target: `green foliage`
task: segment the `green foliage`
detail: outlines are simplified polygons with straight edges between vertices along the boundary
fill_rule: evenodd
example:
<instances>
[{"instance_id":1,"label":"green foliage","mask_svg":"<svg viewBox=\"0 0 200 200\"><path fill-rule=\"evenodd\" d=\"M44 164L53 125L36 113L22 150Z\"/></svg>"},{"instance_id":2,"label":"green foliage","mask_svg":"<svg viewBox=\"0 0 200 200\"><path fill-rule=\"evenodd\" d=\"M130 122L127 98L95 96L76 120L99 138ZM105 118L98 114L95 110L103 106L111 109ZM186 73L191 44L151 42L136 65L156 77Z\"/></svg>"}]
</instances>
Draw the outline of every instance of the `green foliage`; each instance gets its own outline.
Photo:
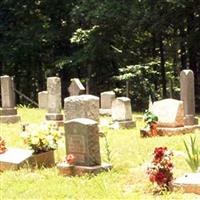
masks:
<instances>
[{"instance_id":1,"label":"green foliage","mask_svg":"<svg viewBox=\"0 0 200 200\"><path fill-rule=\"evenodd\" d=\"M184 143L185 148L187 153L186 163L187 161L187 163L190 167L193 172L196 172L198 168L200 165L200 149L198 148L198 144L196 142L196 137L192 137L191 135L190 140L190 142L183 141Z\"/></svg>"},{"instance_id":2,"label":"green foliage","mask_svg":"<svg viewBox=\"0 0 200 200\"><path fill-rule=\"evenodd\" d=\"M151 124L158 121L158 116L154 115L153 113L148 110L145 110L144 116L144 120L147 124L150 128L150 126Z\"/></svg>"}]
</instances>

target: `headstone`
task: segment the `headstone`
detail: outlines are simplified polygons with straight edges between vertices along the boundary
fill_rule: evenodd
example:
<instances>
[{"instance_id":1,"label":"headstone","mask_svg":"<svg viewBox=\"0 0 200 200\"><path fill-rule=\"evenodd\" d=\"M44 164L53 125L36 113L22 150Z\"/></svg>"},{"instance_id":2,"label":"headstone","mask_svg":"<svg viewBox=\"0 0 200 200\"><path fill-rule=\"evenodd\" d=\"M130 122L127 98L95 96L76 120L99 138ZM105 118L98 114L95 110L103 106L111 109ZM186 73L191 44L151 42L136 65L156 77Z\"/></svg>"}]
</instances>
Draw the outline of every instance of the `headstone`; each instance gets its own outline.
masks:
<instances>
[{"instance_id":1,"label":"headstone","mask_svg":"<svg viewBox=\"0 0 200 200\"><path fill-rule=\"evenodd\" d=\"M81 82L78 78L73 78L72 80L71 78L71 83L68 89L68 90L70 94L70 96L74 96L78 95L83 94L85 93L85 89Z\"/></svg>"},{"instance_id":2,"label":"headstone","mask_svg":"<svg viewBox=\"0 0 200 200\"><path fill-rule=\"evenodd\" d=\"M91 95L81 95L79 96L74 96L68 97L64 99L64 115L65 121L66 121L77 118L87 118L92 119L96 121L99 121L99 97L98 97Z\"/></svg>"},{"instance_id":3,"label":"headstone","mask_svg":"<svg viewBox=\"0 0 200 200\"><path fill-rule=\"evenodd\" d=\"M50 77L47 79L47 83L48 101L48 113L46 115L46 120L54 121L58 122L62 122L63 118L63 115L61 113L61 82L59 77Z\"/></svg>"},{"instance_id":4,"label":"headstone","mask_svg":"<svg viewBox=\"0 0 200 200\"><path fill-rule=\"evenodd\" d=\"M75 158L75 165L92 166L99 165L101 164L100 149L99 142L98 125L96 121L90 119L82 118L78 118L65 122L64 125L65 125L66 151L67 154L73 154Z\"/></svg>"},{"instance_id":5,"label":"headstone","mask_svg":"<svg viewBox=\"0 0 200 200\"><path fill-rule=\"evenodd\" d=\"M5 123L14 123L20 121L20 117L21 116L17 115L17 110L15 107L15 96L14 87L14 83L12 78L6 75L5 76L1 76L1 94L2 108L0 108L0 122Z\"/></svg>"},{"instance_id":6,"label":"headstone","mask_svg":"<svg viewBox=\"0 0 200 200\"><path fill-rule=\"evenodd\" d=\"M112 104L112 120L115 122L117 122L117 127L119 124L119 127L130 128L135 127L135 121L132 120L132 112L130 99L126 97L119 97L115 99Z\"/></svg>"},{"instance_id":7,"label":"headstone","mask_svg":"<svg viewBox=\"0 0 200 200\"><path fill-rule=\"evenodd\" d=\"M181 188L185 191L183 192L190 193L195 193L200 195L200 173L189 173L191 174L186 174L185 176L177 178L174 182L174 186Z\"/></svg>"},{"instance_id":8,"label":"headstone","mask_svg":"<svg viewBox=\"0 0 200 200\"><path fill-rule=\"evenodd\" d=\"M103 92L99 95L101 96L100 101L101 99L101 105L100 114L105 115L111 115L112 111L112 103L115 99L115 93L112 91L105 91L107 92Z\"/></svg>"},{"instance_id":9,"label":"headstone","mask_svg":"<svg viewBox=\"0 0 200 200\"><path fill-rule=\"evenodd\" d=\"M180 74L180 78L181 96L180 94L182 102L183 100L184 110L184 124L187 125L191 125L198 124L198 120L199 119L195 118L195 104L194 87L194 75L192 70L182 70Z\"/></svg>"},{"instance_id":10,"label":"headstone","mask_svg":"<svg viewBox=\"0 0 200 200\"><path fill-rule=\"evenodd\" d=\"M9 170L11 169L14 170L18 169L28 162L28 159L31 158L33 152L30 150L21 149L15 148L10 148L12 149L8 149L5 153L1 154L0 155L0 171Z\"/></svg>"},{"instance_id":11,"label":"headstone","mask_svg":"<svg viewBox=\"0 0 200 200\"><path fill-rule=\"evenodd\" d=\"M43 92L39 92L38 95L38 105L40 109L48 109L48 92L46 91L41 91Z\"/></svg>"},{"instance_id":12,"label":"headstone","mask_svg":"<svg viewBox=\"0 0 200 200\"><path fill-rule=\"evenodd\" d=\"M184 126L184 115L183 102L178 100L172 99L166 99L158 101L157 101L153 103L152 108L152 113L158 116L158 126L161 127L180 127Z\"/></svg>"}]
</instances>

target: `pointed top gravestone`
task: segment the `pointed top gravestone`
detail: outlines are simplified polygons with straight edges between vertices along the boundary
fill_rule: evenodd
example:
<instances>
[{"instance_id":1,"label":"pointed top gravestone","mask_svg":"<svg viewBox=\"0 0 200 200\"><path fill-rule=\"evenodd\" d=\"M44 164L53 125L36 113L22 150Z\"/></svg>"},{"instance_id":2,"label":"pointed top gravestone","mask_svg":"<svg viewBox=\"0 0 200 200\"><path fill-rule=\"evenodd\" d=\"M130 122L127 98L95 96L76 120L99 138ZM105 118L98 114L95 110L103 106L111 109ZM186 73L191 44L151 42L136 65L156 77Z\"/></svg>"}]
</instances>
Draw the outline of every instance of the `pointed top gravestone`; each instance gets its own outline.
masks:
<instances>
[{"instance_id":1,"label":"pointed top gravestone","mask_svg":"<svg viewBox=\"0 0 200 200\"><path fill-rule=\"evenodd\" d=\"M72 80L71 78L71 83L68 89L68 90L70 94L70 96L74 96L78 95L83 94L85 93L85 89L81 82L78 78L73 78Z\"/></svg>"},{"instance_id":2,"label":"pointed top gravestone","mask_svg":"<svg viewBox=\"0 0 200 200\"><path fill-rule=\"evenodd\" d=\"M195 104L194 87L194 75L192 70L182 70L180 74L180 84L181 92L180 97L181 95L181 100L183 101L184 111L184 124L187 125L191 125L198 124L198 120L195 117Z\"/></svg>"}]
</instances>

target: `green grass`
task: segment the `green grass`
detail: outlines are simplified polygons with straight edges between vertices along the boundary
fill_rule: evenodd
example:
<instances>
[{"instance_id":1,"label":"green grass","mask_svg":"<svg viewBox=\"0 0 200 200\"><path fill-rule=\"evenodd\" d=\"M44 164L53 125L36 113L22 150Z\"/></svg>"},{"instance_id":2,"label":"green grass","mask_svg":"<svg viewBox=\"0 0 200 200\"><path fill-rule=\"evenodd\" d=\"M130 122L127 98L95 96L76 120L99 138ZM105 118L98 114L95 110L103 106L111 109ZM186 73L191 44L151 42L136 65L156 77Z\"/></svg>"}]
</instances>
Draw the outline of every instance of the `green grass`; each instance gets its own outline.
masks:
<instances>
[{"instance_id":1,"label":"green grass","mask_svg":"<svg viewBox=\"0 0 200 200\"><path fill-rule=\"evenodd\" d=\"M160 196L153 196L151 193L151 186L145 173L145 163L150 161L153 151L156 146L166 146L170 149L177 151L185 151L183 141L189 139L191 134L180 136L166 137L140 138L139 129L144 126L143 121L137 121L137 128L126 130L111 130L107 128L103 128L103 131L107 133L107 138L111 154L111 161L113 165L113 169L109 172L102 173L95 176L71 177L65 177L59 176L56 168L30 170L32 169L23 169L16 171L7 171L0 174L0 200L17 199L21 200L26 199L53 199L110 199L145 199L149 200L153 199L174 200L188 199L192 200L197 199L197 195L191 194L185 194L181 191L177 191ZM8 147L20 147L27 148L23 143L23 142L19 135L21 127L20 123L16 124L1 124L1 134L6 140ZM22 117L22 123L39 123L44 120L45 111L36 109L21 108L17 110ZM175 170L174 168L174 176L177 177L191 171L184 159L184 157L174 157ZM65 148L63 143L55 153L57 162L63 160L65 155ZM107 160L105 144L105 138L100 138L102 162L106 162ZM200 135L196 133L198 144L200 141Z\"/></svg>"}]
</instances>

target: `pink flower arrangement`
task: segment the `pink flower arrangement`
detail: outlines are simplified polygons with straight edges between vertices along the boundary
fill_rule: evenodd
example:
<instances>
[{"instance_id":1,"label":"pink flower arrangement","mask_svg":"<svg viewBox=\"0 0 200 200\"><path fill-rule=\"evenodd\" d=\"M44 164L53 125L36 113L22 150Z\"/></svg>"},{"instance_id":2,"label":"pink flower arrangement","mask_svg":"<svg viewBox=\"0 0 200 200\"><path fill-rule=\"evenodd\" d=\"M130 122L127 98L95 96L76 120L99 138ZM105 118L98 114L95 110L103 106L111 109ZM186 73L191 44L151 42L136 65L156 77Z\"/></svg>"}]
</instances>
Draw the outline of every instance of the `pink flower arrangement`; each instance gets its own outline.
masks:
<instances>
[{"instance_id":1,"label":"pink flower arrangement","mask_svg":"<svg viewBox=\"0 0 200 200\"><path fill-rule=\"evenodd\" d=\"M171 188L171 182L173 179L173 175L172 171L173 167L172 159L173 153L166 148L168 147L159 147L154 149L153 158L150 165L147 169L147 173L149 177L149 180L154 184L155 188L154 192L156 192L169 191Z\"/></svg>"}]
</instances>

